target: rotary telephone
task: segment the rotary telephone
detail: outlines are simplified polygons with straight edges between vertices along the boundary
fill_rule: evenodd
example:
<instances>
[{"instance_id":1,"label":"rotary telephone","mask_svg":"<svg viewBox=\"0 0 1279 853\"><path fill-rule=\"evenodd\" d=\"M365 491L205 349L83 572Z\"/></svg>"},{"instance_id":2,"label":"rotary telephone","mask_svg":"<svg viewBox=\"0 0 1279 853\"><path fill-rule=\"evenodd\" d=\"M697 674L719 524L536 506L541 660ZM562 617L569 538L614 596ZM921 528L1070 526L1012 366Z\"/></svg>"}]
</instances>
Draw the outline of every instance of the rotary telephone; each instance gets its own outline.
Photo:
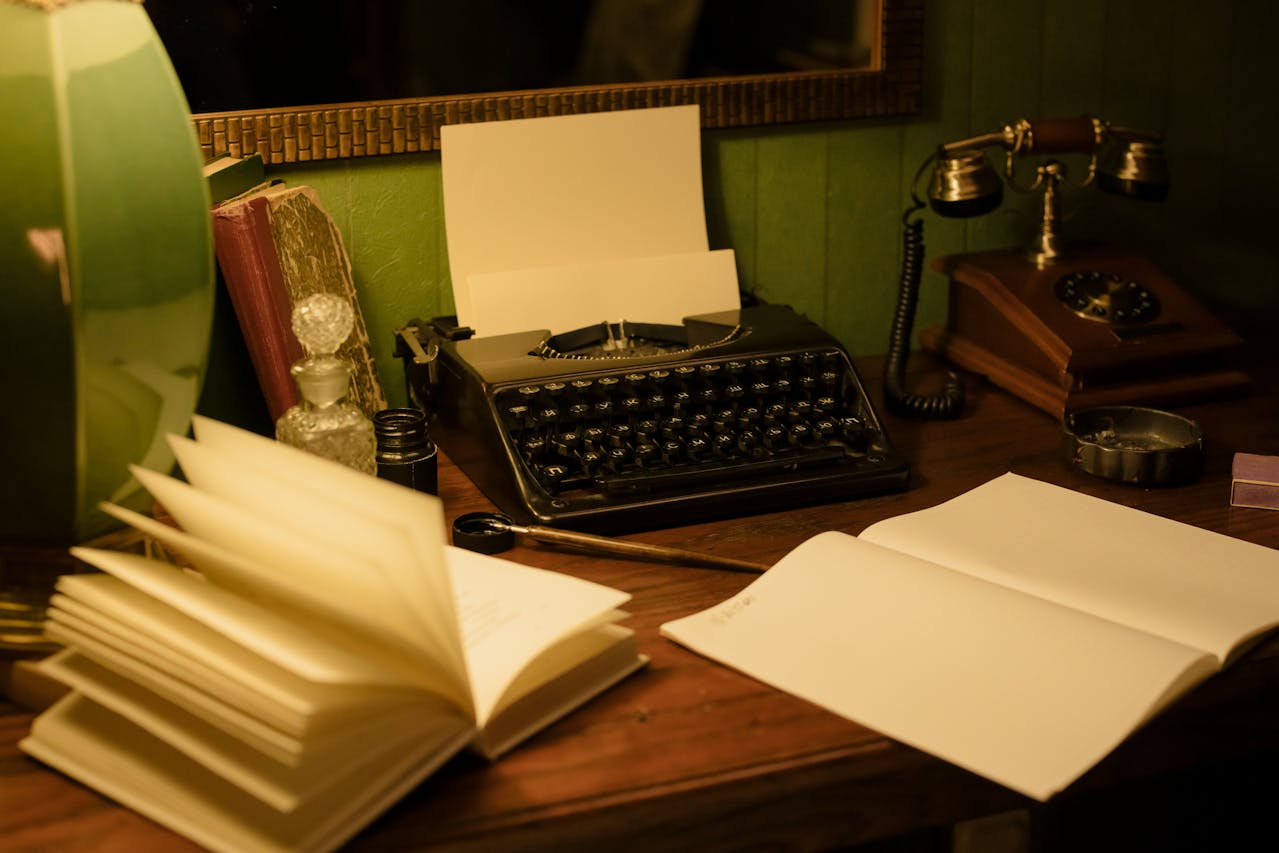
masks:
<instances>
[{"instance_id":1,"label":"rotary telephone","mask_svg":"<svg viewBox=\"0 0 1279 853\"><path fill-rule=\"evenodd\" d=\"M1229 365L1227 357L1242 341L1150 261L1130 251L1099 245L1067 246L1058 232L1060 194L1095 184L1101 190L1131 198L1162 201L1170 183L1161 138L1152 132L1112 126L1094 117L1017 122L993 132L941 145L923 162L911 186L912 205L903 213L904 241L899 298L891 330L884 385L887 408L900 415L939 419L958 417L966 400L963 383L952 372L939 395L914 394L906 389L905 372L924 257L922 210L929 206L942 217L970 217L989 213L1001 204L1004 183L1021 192L1042 192L1042 212L1037 234L1029 247L962 254L937 259L932 266L949 277L949 317L945 326L922 330L921 343L961 368L981 375L1040 409L1060 417L1070 410L1096 405L1173 403L1244 390L1251 380ZM1077 152L1091 155L1085 179L1073 183L1063 162L1047 158L1038 164L1033 181L1023 184L1013 170L1019 157ZM998 147L1007 152L1003 179L983 152ZM915 190L931 165L927 203Z\"/></svg>"}]
</instances>

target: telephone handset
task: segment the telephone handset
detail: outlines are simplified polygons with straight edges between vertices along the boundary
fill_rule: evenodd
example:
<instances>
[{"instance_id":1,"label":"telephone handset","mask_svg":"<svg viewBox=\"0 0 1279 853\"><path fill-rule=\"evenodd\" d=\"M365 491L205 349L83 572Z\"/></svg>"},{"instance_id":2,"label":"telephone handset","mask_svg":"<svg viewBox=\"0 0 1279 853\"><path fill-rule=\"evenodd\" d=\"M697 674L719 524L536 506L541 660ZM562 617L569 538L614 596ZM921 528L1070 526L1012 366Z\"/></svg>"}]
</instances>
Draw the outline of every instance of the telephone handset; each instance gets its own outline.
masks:
<instances>
[{"instance_id":1,"label":"telephone handset","mask_svg":"<svg viewBox=\"0 0 1279 853\"><path fill-rule=\"evenodd\" d=\"M1159 201L1167 195L1168 173L1160 136L1151 132L1113 126L1093 117L1016 122L997 131L941 145L923 162L911 185L911 206L903 213L903 256L899 297L891 331L884 380L886 406L897 414L938 419L958 417L965 402L964 386L953 372L939 395L915 395L906 389L905 373L924 257L922 210L929 206L943 217L972 217L990 212L1001 204L1004 182L1019 192L1042 192L1042 212L1035 240L1027 248L965 254L939 259L933 266L950 276L950 312L946 327L923 330L921 342L960 367L984 376L1034 405L1057 416L1086 405L1176 402L1246 388L1249 378L1221 361L1241 341L1147 260L1131 252L1098 246L1065 247L1058 230L1060 193L1095 184L1104 191L1132 198ZM1063 163L1049 158L1038 164L1033 182L1023 183L1014 172L1015 161L1024 155L1090 154L1086 176L1074 183ZM1007 152L1002 180L983 151L997 146ZM932 165L927 203L917 193L918 183Z\"/></svg>"}]
</instances>

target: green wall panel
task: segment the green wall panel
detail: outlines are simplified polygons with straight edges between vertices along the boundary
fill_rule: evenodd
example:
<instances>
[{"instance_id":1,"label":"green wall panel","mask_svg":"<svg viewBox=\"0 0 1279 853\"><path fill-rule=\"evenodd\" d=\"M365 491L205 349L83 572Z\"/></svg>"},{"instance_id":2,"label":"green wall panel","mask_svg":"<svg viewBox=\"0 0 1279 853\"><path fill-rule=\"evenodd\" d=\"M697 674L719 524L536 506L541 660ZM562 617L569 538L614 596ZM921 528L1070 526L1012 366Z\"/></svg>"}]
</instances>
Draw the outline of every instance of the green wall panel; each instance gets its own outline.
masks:
<instances>
[{"instance_id":1,"label":"green wall panel","mask_svg":"<svg viewBox=\"0 0 1279 853\"><path fill-rule=\"evenodd\" d=\"M1279 243L1274 240L1275 199L1279 197L1279 175L1273 165L1274 140L1279 137L1279 112L1275 108L1275 93L1279 88L1279 65L1274 40L1279 28L1279 4L1262 0L1237 1L1218 13L1231 18L1230 77L1222 96L1229 106L1229 133L1220 151L1219 180L1223 197L1216 211L1219 232L1212 248L1206 249L1220 278L1216 283L1219 292L1228 292L1234 301L1251 306L1273 304L1279 289Z\"/></svg>"},{"instance_id":2,"label":"green wall panel","mask_svg":"<svg viewBox=\"0 0 1279 853\"><path fill-rule=\"evenodd\" d=\"M847 125L829 131L829 178L826 202L826 307L823 325L832 334L865 352L886 349L888 329L877 307L895 297L899 275L899 253L884 250L901 240L901 158L903 127L897 124L866 128ZM884 163L884 168L868 174L862 165L867 162Z\"/></svg>"},{"instance_id":3,"label":"green wall panel","mask_svg":"<svg viewBox=\"0 0 1279 853\"><path fill-rule=\"evenodd\" d=\"M757 230L756 209L757 144L755 134L739 131L720 131L705 134L703 140L703 171L708 237L712 249L733 248L740 282L743 287L752 288L756 279L755 252Z\"/></svg>"},{"instance_id":4,"label":"green wall panel","mask_svg":"<svg viewBox=\"0 0 1279 853\"><path fill-rule=\"evenodd\" d=\"M1044 116L1069 116L1081 113L1081 104L1099 104L1105 83L1104 35L1108 3L1104 0L1046 0L1044 8L1045 19L1052 24L1043 28L1041 46L1041 90L1037 113Z\"/></svg>"},{"instance_id":5,"label":"green wall panel","mask_svg":"<svg viewBox=\"0 0 1279 853\"><path fill-rule=\"evenodd\" d=\"M763 300L774 303L786 303L820 323L824 321L827 209L824 201L828 182L827 131L805 127L799 130L774 131L760 137L757 146L756 248L754 292Z\"/></svg>"},{"instance_id":6,"label":"green wall panel","mask_svg":"<svg viewBox=\"0 0 1279 853\"><path fill-rule=\"evenodd\" d=\"M922 162L943 142L967 137L973 132L969 95L973 61L973 11L971 2L933 4L927 11L925 22L926 57L923 86L923 109L920 117L900 123L904 137L899 158L900 189L895 203L879 214L894 222L891 264L899 273L901 258L901 216L908 205ZM968 224L963 220L946 220L924 211L924 240L929 258L960 252L967 247ZM946 278L925 267L916 316L916 329L943 322L946 315L947 297ZM893 288L877 297L863 296L866 325L878 322L882 328L877 347L868 347L857 341L855 354L876 353L886 350L889 325L896 302L895 273ZM927 173L914 189L921 193L926 191ZM932 50L933 44L946 44L946 50ZM865 162L857 167L864 173L871 171Z\"/></svg>"},{"instance_id":7,"label":"green wall panel","mask_svg":"<svg viewBox=\"0 0 1279 853\"><path fill-rule=\"evenodd\" d=\"M1040 110L1044 22L1042 5L1029 3L1009 3L1004 0L973 0L971 85L968 97L972 119L971 134L996 130L1020 118L1037 118ZM1033 235L1038 215L1038 196L1005 191L1004 203L994 214L970 220L968 241L982 246L1024 243ZM1033 166L1024 163L1018 173L1033 180ZM1003 169L1001 154L992 151L992 158L998 168Z\"/></svg>"},{"instance_id":8,"label":"green wall panel","mask_svg":"<svg viewBox=\"0 0 1279 853\"><path fill-rule=\"evenodd\" d=\"M1174 63L1181 60L1172 53L1175 17L1173 6L1163 0L1126 0L1108 4L1105 27L1104 86L1104 115L1108 120L1137 127L1165 127L1171 111L1175 111L1179 105L1171 103L1167 83Z\"/></svg>"}]
</instances>

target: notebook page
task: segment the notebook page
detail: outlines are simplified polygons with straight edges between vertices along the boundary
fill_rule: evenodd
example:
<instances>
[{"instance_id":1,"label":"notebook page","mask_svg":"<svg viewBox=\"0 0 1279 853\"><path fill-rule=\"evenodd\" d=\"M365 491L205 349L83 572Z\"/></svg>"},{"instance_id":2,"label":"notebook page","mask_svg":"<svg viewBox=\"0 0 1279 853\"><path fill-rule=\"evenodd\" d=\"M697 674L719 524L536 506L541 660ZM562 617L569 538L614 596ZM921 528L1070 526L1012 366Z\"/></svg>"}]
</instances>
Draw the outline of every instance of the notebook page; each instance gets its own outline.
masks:
<instances>
[{"instance_id":1,"label":"notebook page","mask_svg":"<svg viewBox=\"0 0 1279 853\"><path fill-rule=\"evenodd\" d=\"M1159 706L1186 674L1205 675L1214 665L1202 652L942 568L840 533L827 532L805 542L738 595L711 609L662 625L663 635L719 662L878 731L1037 798L1045 799L1091 767Z\"/></svg>"},{"instance_id":2,"label":"notebook page","mask_svg":"<svg viewBox=\"0 0 1279 853\"><path fill-rule=\"evenodd\" d=\"M1224 661L1234 644L1279 622L1279 551L1218 534L1022 476L1007 473L963 495L932 508L879 522L861 533L859 537L1017 589L1206 650Z\"/></svg>"}]
</instances>

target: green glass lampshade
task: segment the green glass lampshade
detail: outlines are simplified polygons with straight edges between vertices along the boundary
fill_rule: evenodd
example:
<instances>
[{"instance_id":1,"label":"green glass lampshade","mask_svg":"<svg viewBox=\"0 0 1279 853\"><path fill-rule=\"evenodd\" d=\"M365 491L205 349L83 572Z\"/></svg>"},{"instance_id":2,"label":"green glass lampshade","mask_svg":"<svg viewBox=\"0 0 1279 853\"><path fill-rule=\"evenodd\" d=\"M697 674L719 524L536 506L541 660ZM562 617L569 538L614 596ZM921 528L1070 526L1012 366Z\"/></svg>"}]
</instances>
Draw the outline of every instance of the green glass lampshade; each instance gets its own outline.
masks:
<instances>
[{"instance_id":1,"label":"green glass lampshade","mask_svg":"<svg viewBox=\"0 0 1279 853\"><path fill-rule=\"evenodd\" d=\"M213 311L213 262L208 195L189 108L169 60L141 4L119 0L0 0L0 339L3 343L0 430L0 541L57 544L88 539L115 526L95 507L104 500L145 508L146 496L127 470L130 463L165 471L174 465L164 434L186 432L204 377Z\"/></svg>"}]
</instances>

